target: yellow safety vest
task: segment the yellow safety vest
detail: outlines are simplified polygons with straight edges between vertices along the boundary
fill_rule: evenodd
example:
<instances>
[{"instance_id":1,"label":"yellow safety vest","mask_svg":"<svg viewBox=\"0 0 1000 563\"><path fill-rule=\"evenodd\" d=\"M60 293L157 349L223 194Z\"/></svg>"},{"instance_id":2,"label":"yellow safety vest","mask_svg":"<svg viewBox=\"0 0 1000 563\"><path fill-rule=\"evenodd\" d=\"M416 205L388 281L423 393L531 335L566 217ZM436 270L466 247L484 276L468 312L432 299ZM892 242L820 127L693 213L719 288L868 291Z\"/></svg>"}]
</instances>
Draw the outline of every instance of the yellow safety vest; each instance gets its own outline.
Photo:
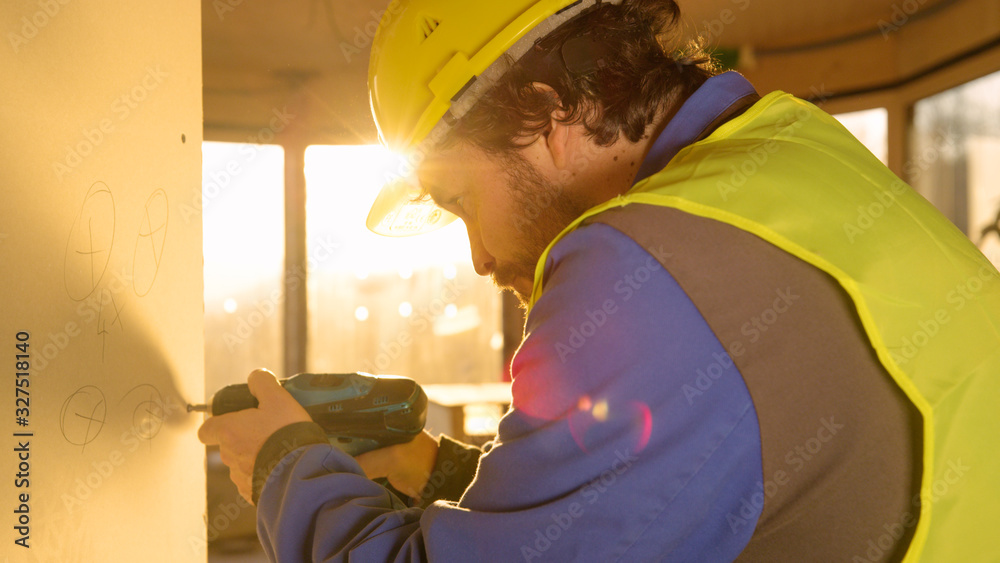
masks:
<instances>
[{"instance_id":1,"label":"yellow safety vest","mask_svg":"<svg viewBox=\"0 0 1000 563\"><path fill-rule=\"evenodd\" d=\"M811 104L782 92L772 93L704 139L681 150L662 171L636 184L629 192L584 213L550 244L549 248L584 220L605 210L634 203L661 205L729 224L751 233L833 276L853 300L868 337L882 364L923 416L923 468L919 519L905 562L1000 561L1000 542L995 539L995 516L1000 497L1000 273L956 227L873 156L833 118ZM543 292L543 267L549 254L547 249L536 266L532 306Z\"/></svg>"}]
</instances>

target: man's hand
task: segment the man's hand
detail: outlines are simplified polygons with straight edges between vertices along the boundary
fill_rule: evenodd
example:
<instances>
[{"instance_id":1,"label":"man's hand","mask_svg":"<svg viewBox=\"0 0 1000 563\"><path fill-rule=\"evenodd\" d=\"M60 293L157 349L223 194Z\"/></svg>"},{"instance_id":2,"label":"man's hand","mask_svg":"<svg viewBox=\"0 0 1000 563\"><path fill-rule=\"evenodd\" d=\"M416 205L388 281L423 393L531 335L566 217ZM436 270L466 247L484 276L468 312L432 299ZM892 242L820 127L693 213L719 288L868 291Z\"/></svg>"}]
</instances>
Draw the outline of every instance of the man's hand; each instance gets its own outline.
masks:
<instances>
[{"instance_id":1,"label":"man's hand","mask_svg":"<svg viewBox=\"0 0 1000 563\"><path fill-rule=\"evenodd\" d=\"M274 374L266 370L256 370L248 376L249 391L258 399L258 407L211 417L203 423L198 432L199 440L207 445L220 445L221 460L230 468L230 478L236 485L241 496L252 502L252 481L254 465L258 453L268 438L276 431L292 423L312 420L307 412L278 382Z\"/></svg>"},{"instance_id":2,"label":"man's hand","mask_svg":"<svg viewBox=\"0 0 1000 563\"><path fill-rule=\"evenodd\" d=\"M437 440L425 430L410 442L394 445L360 454L355 458L370 479L386 477L391 485L400 492L414 499L418 499L422 490L427 483L436 461L439 444Z\"/></svg>"}]
</instances>

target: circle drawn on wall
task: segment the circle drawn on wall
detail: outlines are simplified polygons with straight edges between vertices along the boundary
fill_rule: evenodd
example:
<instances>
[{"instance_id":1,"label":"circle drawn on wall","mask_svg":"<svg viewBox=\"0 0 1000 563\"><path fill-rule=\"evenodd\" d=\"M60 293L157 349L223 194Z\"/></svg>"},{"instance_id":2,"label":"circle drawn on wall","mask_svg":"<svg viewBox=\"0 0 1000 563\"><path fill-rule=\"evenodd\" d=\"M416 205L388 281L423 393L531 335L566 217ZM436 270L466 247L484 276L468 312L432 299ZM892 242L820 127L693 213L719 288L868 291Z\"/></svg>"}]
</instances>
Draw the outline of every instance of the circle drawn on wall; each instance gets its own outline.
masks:
<instances>
[{"instance_id":1,"label":"circle drawn on wall","mask_svg":"<svg viewBox=\"0 0 1000 563\"><path fill-rule=\"evenodd\" d=\"M169 205L167 196L163 189L158 189L148 199L145 206L133 257L133 284L136 294L140 297L147 295L151 289L158 273L162 258L166 238L169 215Z\"/></svg>"},{"instance_id":2,"label":"circle drawn on wall","mask_svg":"<svg viewBox=\"0 0 1000 563\"><path fill-rule=\"evenodd\" d=\"M129 391L122 400L132 396L139 400L132 412L132 424L131 428L134 435L143 440L152 440L161 430L166 415L163 396L155 386L148 384L142 384Z\"/></svg>"},{"instance_id":3,"label":"circle drawn on wall","mask_svg":"<svg viewBox=\"0 0 1000 563\"><path fill-rule=\"evenodd\" d=\"M100 433L106 421L107 405L103 392L95 386L84 386L69 396L63 403L60 414L60 429L64 438L73 445L84 446L94 441Z\"/></svg>"},{"instance_id":4,"label":"circle drawn on wall","mask_svg":"<svg viewBox=\"0 0 1000 563\"><path fill-rule=\"evenodd\" d=\"M96 182L89 190L79 213L71 229L67 244L64 266L64 279L65 287L70 298L76 301L83 301L96 290L105 274L110 260L114 239L116 221L114 197L109 187L104 182Z\"/></svg>"}]
</instances>

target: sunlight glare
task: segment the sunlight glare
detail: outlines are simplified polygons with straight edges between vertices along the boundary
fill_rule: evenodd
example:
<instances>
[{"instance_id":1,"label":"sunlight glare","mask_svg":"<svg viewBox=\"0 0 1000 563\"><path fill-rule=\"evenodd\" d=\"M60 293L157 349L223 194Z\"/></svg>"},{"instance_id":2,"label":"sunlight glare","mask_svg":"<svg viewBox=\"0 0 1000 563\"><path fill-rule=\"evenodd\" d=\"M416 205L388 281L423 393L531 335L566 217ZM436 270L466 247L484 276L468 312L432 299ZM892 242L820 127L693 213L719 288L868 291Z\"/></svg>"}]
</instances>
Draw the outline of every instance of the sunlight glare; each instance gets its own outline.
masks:
<instances>
[{"instance_id":1,"label":"sunlight glare","mask_svg":"<svg viewBox=\"0 0 1000 563\"><path fill-rule=\"evenodd\" d=\"M338 258L317 264L320 269L334 271L347 269L370 274L397 273L404 279L408 278L407 273L432 266L451 264L456 262L471 263L467 235L463 225L458 221L438 231L414 237L393 238L380 236L369 231L365 224L371 205L385 181L404 169L401 160L380 145L354 146L317 146L309 146L306 151L305 172L308 188L307 209L309 241L336 240L342 244Z\"/></svg>"},{"instance_id":2,"label":"sunlight glare","mask_svg":"<svg viewBox=\"0 0 1000 563\"><path fill-rule=\"evenodd\" d=\"M202 204L201 215L193 208L189 220L203 221L206 300L210 302L222 301L233 295L240 295L280 278L283 270L284 246L284 151L280 146L206 142L202 146L203 157Z\"/></svg>"}]
</instances>

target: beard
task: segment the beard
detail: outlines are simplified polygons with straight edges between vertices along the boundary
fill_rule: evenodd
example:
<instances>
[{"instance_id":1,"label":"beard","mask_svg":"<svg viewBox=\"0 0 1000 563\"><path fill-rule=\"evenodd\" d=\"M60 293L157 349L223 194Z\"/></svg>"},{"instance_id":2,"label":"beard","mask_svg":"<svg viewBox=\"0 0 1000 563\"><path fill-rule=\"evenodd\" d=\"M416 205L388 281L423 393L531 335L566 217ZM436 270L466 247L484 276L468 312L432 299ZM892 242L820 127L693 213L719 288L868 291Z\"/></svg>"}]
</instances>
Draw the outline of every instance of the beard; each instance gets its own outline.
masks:
<instances>
[{"instance_id":1,"label":"beard","mask_svg":"<svg viewBox=\"0 0 1000 563\"><path fill-rule=\"evenodd\" d=\"M516 240L518 247L510 261L497 260L491 277L498 288L511 291L519 300L522 308L527 309L531 294L530 284L526 292L516 287L517 280L526 280L528 285L533 282L538 261L552 240L574 220L585 212L590 206L581 201L562 186L545 178L520 152L510 151L501 158L507 178L507 186L516 210L512 227L517 233Z\"/></svg>"}]
</instances>

